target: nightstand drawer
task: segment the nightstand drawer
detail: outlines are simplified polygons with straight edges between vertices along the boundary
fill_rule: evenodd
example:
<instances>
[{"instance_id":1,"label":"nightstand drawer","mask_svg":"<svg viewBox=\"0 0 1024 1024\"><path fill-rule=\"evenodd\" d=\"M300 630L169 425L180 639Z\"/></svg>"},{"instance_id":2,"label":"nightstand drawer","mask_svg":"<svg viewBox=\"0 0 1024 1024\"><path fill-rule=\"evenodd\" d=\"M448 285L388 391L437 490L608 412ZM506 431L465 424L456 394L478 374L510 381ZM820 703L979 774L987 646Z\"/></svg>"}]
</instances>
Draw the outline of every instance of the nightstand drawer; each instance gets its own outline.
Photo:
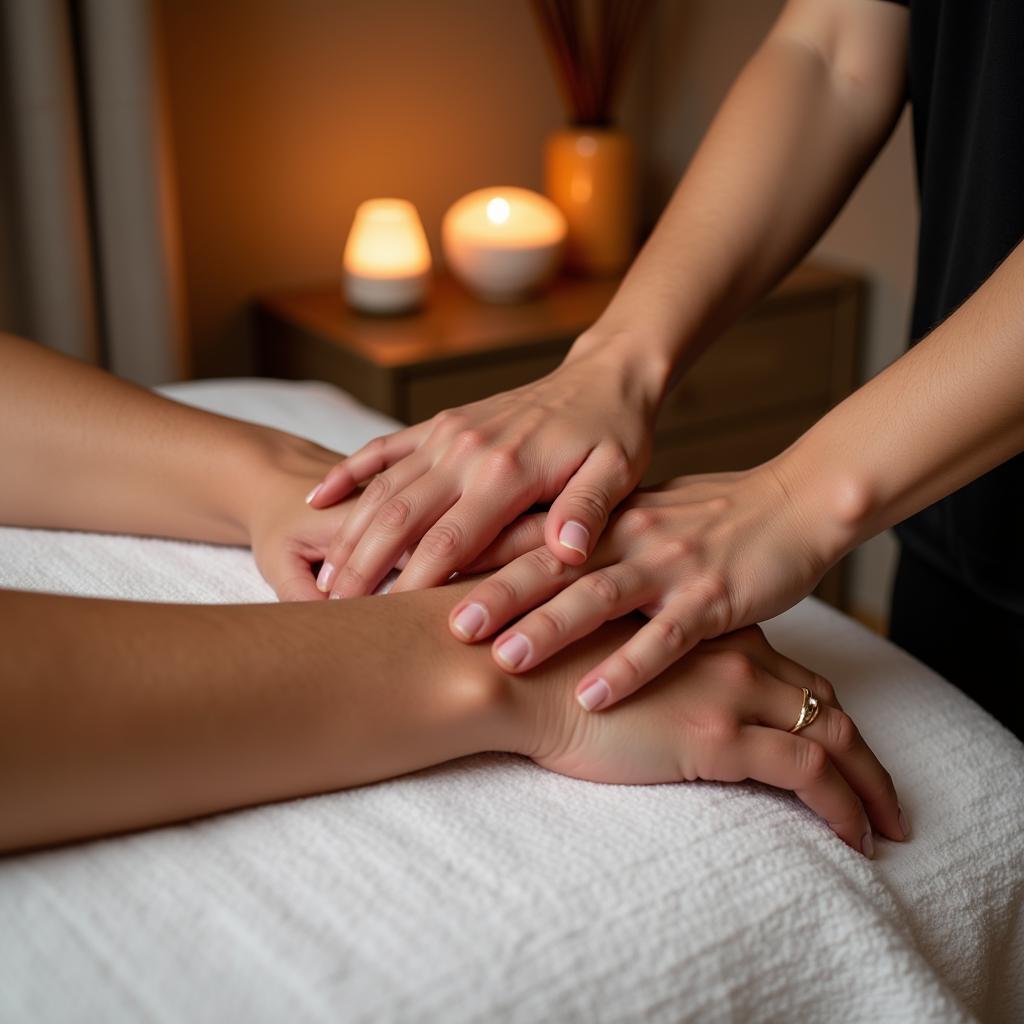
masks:
<instances>
[{"instance_id":1,"label":"nightstand drawer","mask_svg":"<svg viewBox=\"0 0 1024 1024\"><path fill-rule=\"evenodd\" d=\"M667 397L658 422L659 431L670 431L732 420L744 420L763 412L816 401L827 405L832 383L833 337L835 314L834 303L824 302L781 311L768 311L746 318L734 326L701 358L680 385Z\"/></svg>"},{"instance_id":2,"label":"nightstand drawer","mask_svg":"<svg viewBox=\"0 0 1024 1024\"><path fill-rule=\"evenodd\" d=\"M677 475L747 469L773 457L791 444L827 411L827 406L823 404L793 411L782 416L750 417L713 432L706 429L690 437L684 434L656 437L654 456L643 482L654 483Z\"/></svg>"},{"instance_id":3,"label":"nightstand drawer","mask_svg":"<svg viewBox=\"0 0 1024 1024\"><path fill-rule=\"evenodd\" d=\"M531 382L555 369L570 346L566 344L550 354L512 359L489 357L471 365L407 377L401 385L400 408L406 411L404 417L411 424L428 418L445 409L475 401Z\"/></svg>"}]
</instances>

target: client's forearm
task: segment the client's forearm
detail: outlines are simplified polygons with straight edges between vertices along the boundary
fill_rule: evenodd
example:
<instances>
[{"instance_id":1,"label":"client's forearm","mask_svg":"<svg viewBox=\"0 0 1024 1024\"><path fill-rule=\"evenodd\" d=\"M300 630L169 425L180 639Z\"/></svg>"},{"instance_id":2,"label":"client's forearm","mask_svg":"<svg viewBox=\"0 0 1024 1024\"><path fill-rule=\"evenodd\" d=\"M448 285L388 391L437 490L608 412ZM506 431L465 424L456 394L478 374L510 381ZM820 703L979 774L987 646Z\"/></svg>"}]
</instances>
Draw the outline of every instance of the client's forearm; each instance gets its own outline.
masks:
<instances>
[{"instance_id":1,"label":"client's forearm","mask_svg":"<svg viewBox=\"0 0 1024 1024\"><path fill-rule=\"evenodd\" d=\"M0 489L1 524L150 534L227 543L249 544L251 510L259 504L259 487L272 488L283 470L316 479L336 460L334 455L283 433L186 407L84 364L0 332L0 460L4 468L4 484Z\"/></svg>"},{"instance_id":2,"label":"client's forearm","mask_svg":"<svg viewBox=\"0 0 1024 1024\"><path fill-rule=\"evenodd\" d=\"M235 807L365 784L482 750L521 750L536 713L509 690L486 650L446 641L443 623L464 585L417 593L310 605L197 606L155 605L0 592L0 850L37 845L157 824Z\"/></svg>"}]
</instances>

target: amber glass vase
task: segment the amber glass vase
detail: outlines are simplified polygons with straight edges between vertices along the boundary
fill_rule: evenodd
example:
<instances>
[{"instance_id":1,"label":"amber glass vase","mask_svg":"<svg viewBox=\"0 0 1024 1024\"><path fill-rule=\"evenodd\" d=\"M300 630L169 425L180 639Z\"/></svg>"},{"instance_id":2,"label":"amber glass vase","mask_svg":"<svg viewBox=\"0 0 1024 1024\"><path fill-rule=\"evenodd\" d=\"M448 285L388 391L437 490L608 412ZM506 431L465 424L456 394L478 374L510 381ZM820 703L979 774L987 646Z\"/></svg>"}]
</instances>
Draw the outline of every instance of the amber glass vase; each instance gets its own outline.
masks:
<instances>
[{"instance_id":1,"label":"amber glass vase","mask_svg":"<svg viewBox=\"0 0 1024 1024\"><path fill-rule=\"evenodd\" d=\"M599 276L624 272L634 254L637 228L634 145L626 132L611 128L578 127L555 132L547 140L545 155L545 188L548 195L564 214L568 223L566 262L568 268L578 273Z\"/></svg>"}]
</instances>

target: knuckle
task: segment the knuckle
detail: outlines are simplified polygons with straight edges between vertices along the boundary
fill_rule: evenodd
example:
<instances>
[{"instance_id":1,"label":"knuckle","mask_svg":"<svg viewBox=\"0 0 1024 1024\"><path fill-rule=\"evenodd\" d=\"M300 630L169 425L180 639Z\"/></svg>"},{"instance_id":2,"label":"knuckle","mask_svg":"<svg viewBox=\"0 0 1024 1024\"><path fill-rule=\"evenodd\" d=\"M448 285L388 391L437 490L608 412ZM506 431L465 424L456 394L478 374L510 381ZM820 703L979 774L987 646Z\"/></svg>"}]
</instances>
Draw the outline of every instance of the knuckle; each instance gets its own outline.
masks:
<instances>
[{"instance_id":1,"label":"knuckle","mask_svg":"<svg viewBox=\"0 0 1024 1024\"><path fill-rule=\"evenodd\" d=\"M836 693L832 684L827 680L819 675L815 675L813 682L813 689L819 699L829 704L833 703L836 698Z\"/></svg>"},{"instance_id":2,"label":"knuckle","mask_svg":"<svg viewBox=\"0 0 1024 1024\"><path fill-rule=\"evenodd\" d=\"M520 459L516 450L502 447L493 449L488 455L486 460L485 469L488 475L503 482L511 481L518 477L521 469Z\"/></svg>"},{"instance_id":3,"label":"knuckle","mask_svg":"<svg viewBox=\"0 0 1024 1024\"><path fill-rule=\"evenodd\" d=\"M633 507L624 511L618 519L618 526L630 536L641 536L656 525L657 517L653 509L642 507Z\"/></svg>"},{"instance_id":4,"label":"knuckle","mask_svg":"<svg viewBox=\"0 0 1024 1024\"><path fill-rule=\"evenodd\" d=\"M564 635L568 630L567 624L561 613L547 608L542 608L533 612L530 618L530 625L534 627L537 632L550 637L558 637Z\"/></svg>"},{"instance_id":5,"label":"knuckle","mask_svg":"<svg viewBox=\"0 0 1024 1024\"><path fill-rule=\"evenodd\" d=\"M378 513L378 519L381 525L389 530L398 530L404 527L411 515L412 509L408 500L400 495L390 499L383 505Z\"/></svg>"},{"instance_id":6,"label":"knuckle","mask_svg":"<svg viewBox=\"0 0 1024 1024\"><path fill-rule=\"evenodd\" d=\"M699 546L693 538L676 536L668 539L659 545L662 558L667 561L690 561L699 554Z\"/></svg>"},{"instance_id":7,"label":"knuckle","mask_svg":"<svg viewBox=\"0 0 1024 1024\"><path fill-rule=\"evenodd\" d=\"M859 745L860 739L859 731L851 718L843 712L836 711L829 715L828 722L829 741L832 748L839 753L850 753Z\"/></svg>"},{"instance_id":8,"label":"knuckle","mask_svg":"<svg viewBox=\"0 0 1024 1024\"><path fill-rule=\"evenodd\" d=\"M571 510L570 517L578 517L589 523L603 523L608 515L609 507L608 495L598 487L591 485L580 485L573 488L567 504Z\"/></svg>"},{"instance_id":9,"label":"knuckle","mask_svg":"<svg viewBox=\"0 0 1024 1024\"><path fill-rule=\"evenodd\" d=\"M643 668L630 651L620 651L614 660L614 674L625 681L630 688L637 686L643 678Z\"/></svg>"},{"instance_id":10,"label":"knuckle","mask_svg":"<svg viewBox=\"0 0 1024 1024\"><path fill-rule=\"evenodd\" d=\"M364 585L364 577L360 572L350 566L345 566L339 572L335 580L333 589L338 591L345 590L362 588Z\"/></svg>"},{"instance_id":11,"label":"knuckle","mask_svg":"<svg viewBox=\"0 0 1024 1024\"><path fill-rule=\"evenodd\" d=\"M457 409L446 409L436 414L433 421L434 429L439 433L447 435L454 435L465 427L467 419L464 413Z\"/></svg>"},{"instance_id":12,"label":"knuckle","mask_svg":"<svg viewBox=\"0 0 1024 1024\"><path fill-rule=\"evenodd\" d=\"M486 438L482 430L466 427L455 434L452 444L452 450L455 454L463 456L479 452L486 444Z\"/></svg>"},{"instance_id":13,"label":"knuckle","mask_svg":"<svg viewBox=\"0 0 1024 1024\"><path fill-rule=\"evenodd\" d=\"M383 475L377 475L368 483L364 491L364 496L367 502L376 504L386 501L391 492L392 486L387 477Z\"/></svg>"},{"instance_id":14,"label":"knuckle","mask_svg":"<svg viewBox=\"0 0 1024 1024\"><path fill-rule=\"evenodd\" d=\"M829 760L825 750L821 745L809 739L805 739L796 746L797 771L805 783L813 784L821 781L827 776L829 765Z\"/></svg>"},{"instance_id":15,"label":"knuckle","mask_svg":"<svg viewBox=\"0 0 1024 1024\"><path fill-rule=\"evenodd\" d=\"M672 618L663 617L652 620L651 627L657 631L660 645L671 654L679 654L685 646L686 640L686 632L681 623Z\"/></svg>"},{"instance_id":16,"label":"knuckle","mask_svg":"<svg viewBox=\"0 0 1024 1024\"><path fill-rule=\"evenodd\" d=\"M447 521L436 524L423 538L421 545L428 556L437 559L445 559L456 553L462 548L464 541L462 529L455 522Z\"/></svg>"},{"instance_id":17,"label":"knuckle","mask_svg":"<svg viewBox=\"0 0 1024 1024\"><path fill-rule=\"evenodd\" d=\"M546 578L561 578L566 572L568 568L545 547L540 547L524 556L528 561L528 567Z\"/></svg>"},{"instance_id":18,"label":"knuckle","mask_svg":"<svg viewBox=\"0 0 1024 1024\"><path fill-rule=\"evenodd\" d=\"M592 597L602 604L616 605L622 600L622 590L615 578L606 572L595 572L583 578L580 585L585 587Z\"/></svg>"},{"instance_id":19,"label":"knuckle","mask_svg":"<svg viewBox=\"0 0 1024 1024\"><path fill-rule=\"evenodd\" d=\"M741 727L738 718L723 709L709 709L699 716L694 724L695 730L702 739L716 747L728 747L737 741Z\"/></svg>"},{"instance_id":20,"label":"knuckle","mask_svg":"<svg viewBox=\"0 0 1024 1024\"><path fill-rule=\"evenodd\" d=\"M479 587L478 598L482 604L493 612L498 609L507 608L516 604L518 600L518 591L508 580L499 575L494 575Z\"/></svg>"},{"instance_id":21,"label":"knuckle","mask_svg":"<svg viewBox=\"0 0 1024 1024\"><path fill-rule=\"evenodd\" d=\"M738 650L724 650L716 653L714 663L716 676L729 685L746 690L753 688L757 679L757 667L751 658L743 652Z\"/></svg>"}]
</instances>

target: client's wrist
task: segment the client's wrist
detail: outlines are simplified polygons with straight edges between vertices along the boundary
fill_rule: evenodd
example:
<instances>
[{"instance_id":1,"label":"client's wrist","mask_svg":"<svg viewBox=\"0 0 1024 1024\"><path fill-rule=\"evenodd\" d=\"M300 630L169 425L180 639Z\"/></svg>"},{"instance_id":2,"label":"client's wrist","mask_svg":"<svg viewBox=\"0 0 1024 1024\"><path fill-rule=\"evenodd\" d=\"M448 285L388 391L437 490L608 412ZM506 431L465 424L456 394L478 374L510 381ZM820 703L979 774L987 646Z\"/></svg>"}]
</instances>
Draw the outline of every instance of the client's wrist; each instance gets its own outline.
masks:
<instances>
[{"instance_id":1,"label":"client's wrist","mask_svg":"<svg viewBox=\"0 0 1024 1024\"><path fill-rule=\"evenodd\" d=\"M251 544L268 511L279 505L283 499L293 503L298 509L308 493L340 458L338 453L331 452L309 441L284 432L245 423L234 443L228 471L229 514L237 522L244 537L242 543Z\"/></svg>"}]
</instances>

